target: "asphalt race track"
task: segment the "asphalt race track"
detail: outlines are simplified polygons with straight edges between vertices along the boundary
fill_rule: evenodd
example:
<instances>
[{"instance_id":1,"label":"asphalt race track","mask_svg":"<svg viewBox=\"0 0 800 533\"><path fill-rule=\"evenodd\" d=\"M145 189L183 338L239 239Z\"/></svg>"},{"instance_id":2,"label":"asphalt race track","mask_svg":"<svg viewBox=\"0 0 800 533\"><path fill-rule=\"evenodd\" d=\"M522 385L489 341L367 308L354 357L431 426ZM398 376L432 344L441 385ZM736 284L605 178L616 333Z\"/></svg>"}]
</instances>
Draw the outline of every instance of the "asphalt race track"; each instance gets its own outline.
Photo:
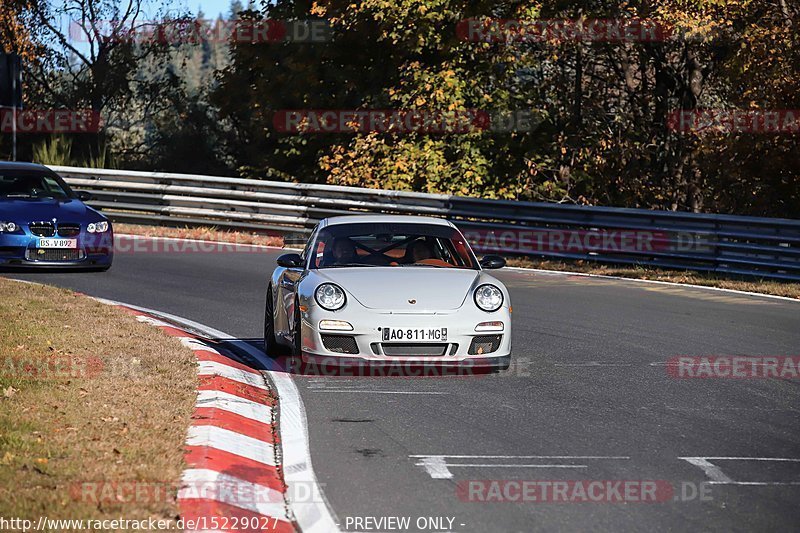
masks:
<instances>
[{"instance_id":1,"label":"asphalt race track","mask_svg":"<svg viewBox=\"0 0 800 533\"><path fill-rule=\"evenodd\" d=\"M412 532L420 518L440 517L444 522L422 524L425 531L675 531L694 530L739 531L798 530L800 522L800 382L796 379L679 379L670 376L665 363L675 356L748 355L800 356L800 303L700 289L505 269L497 274L512 294L514 364L505 374L409 379L294 375L308 415L311 452L316 473L343 531L389 530L388 523L365 522L365 517L409 517ZM278 252L261 250L257 253L163 253L117 254L113 268L105 273L31 273L2 275L72 288L90 294L185 317L261 346L265 286ZM652 503L614 503L490 502L468 501L456 489L471 480L663 480L687 497Z\"/></svg>"}]
</instances>

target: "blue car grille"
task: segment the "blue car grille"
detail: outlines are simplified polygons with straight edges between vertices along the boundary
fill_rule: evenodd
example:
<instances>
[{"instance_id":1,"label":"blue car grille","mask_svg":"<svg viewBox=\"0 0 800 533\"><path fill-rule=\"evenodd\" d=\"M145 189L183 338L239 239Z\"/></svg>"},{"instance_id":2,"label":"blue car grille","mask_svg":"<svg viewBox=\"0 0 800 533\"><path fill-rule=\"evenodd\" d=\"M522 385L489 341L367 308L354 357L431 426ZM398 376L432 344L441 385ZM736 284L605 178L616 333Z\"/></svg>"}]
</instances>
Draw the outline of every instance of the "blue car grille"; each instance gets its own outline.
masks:
<instances>
[{"instance_id":1,"label":"blue car grille","mask_svg":"<svg viewBox=\"0 0 800 533\"><path fill-rule=\"evenodd\" d=\"M53 223L49 222L32 222L28 225L30 230L33 235L44 237L51 237L55 235L55 227Z\"/></svg>"},{"instance_id":2,"label":"blue car grille","mask_svg":"<svg viewBox=\"0 0 800 533\"><path fill-rule=\"evenodd\" d=\"M80 225L76 223L58 223L58 232L59 236L64 237L73 237L79 235L80 231Z\"/></svg>"},{"instance_id":3,"label":"blue car grille","mask_svg":"<svg viewBox=\"0 0 800 533\"><path fill-rule=\"evenodd\" d=\"M62 262L77 261L83 259L82 251L77 249L28 249L26 253L26 259L30 261L55 262Z\"/></svg>"}]
</instances>

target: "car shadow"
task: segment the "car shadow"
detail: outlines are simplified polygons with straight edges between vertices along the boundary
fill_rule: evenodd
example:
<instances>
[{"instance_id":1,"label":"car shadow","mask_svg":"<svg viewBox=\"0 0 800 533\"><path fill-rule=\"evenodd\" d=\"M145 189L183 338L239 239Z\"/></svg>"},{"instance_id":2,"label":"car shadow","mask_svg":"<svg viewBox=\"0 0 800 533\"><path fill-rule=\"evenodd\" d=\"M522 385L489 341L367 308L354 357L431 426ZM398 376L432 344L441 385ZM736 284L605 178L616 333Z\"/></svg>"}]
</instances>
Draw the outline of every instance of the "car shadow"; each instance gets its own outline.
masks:
<instances>
[{"instance_id":1,"label":"car shadow","mask_svg":"<svg viewBox=\"0 0 800 533\"><path fill-rule=\"evenodd\" d=\"M102 267L52 267L30 266L8 267L10 266L0 266L0 274L43 274L66 273L82 273L93 272L97 273L109 270L108 268Z\"/></svg>"},{"instance_id":2,"label":"car shadow","mask_svg":"<svg viewBox=\"0 0 800 533\"><path fill-rule=\"evenodd\" d=\"M263 338L238 338L218 341L219 346L236 361L260 371L268 371L314 377L375 378L419 379L442 378L447 379L477 377L497 373L497 369L476 366L465 363L456 364L452 362L408 363L403 362L393 363L363 361L343 363L339 357L324 357L311 360L307 358L282 356L273 358L266 355L263 350Z\"/></svg>"}]
</instances>

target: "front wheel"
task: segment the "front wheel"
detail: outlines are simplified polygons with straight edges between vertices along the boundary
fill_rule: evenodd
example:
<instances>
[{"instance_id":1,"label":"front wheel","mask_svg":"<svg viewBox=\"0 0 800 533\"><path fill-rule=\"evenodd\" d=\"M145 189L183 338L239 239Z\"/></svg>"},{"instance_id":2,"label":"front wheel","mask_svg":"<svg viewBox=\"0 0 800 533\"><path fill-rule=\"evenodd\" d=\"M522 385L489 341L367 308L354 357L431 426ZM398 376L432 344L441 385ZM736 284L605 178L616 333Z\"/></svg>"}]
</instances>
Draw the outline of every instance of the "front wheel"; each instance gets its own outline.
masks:
<instances>
[{"instance_id":1,"label":"front wheel","mask_svg":"<svg viewBox=\"0 0 800 533\"><path fill-rule=\"evenodd\" d=\"M293 355L300 357L302 356L302 327L299 304L297 300L294 307L295 310L294 315L294 324L293 347Z\"/></svg>"},{"instance_id":2,"label":"front wheel","mask_svg":"<svg viewBox=\"0 0 800 533\"><path fill-rule=\"evenodd\" d=\"M267 356L272 358L276 358L286 353L285 347L278 342L275 336L274 321L274 311L272 287L270 286L267 293L267 298L265 307L264 328L264 350Z\"/></svg>"}]
</instances>

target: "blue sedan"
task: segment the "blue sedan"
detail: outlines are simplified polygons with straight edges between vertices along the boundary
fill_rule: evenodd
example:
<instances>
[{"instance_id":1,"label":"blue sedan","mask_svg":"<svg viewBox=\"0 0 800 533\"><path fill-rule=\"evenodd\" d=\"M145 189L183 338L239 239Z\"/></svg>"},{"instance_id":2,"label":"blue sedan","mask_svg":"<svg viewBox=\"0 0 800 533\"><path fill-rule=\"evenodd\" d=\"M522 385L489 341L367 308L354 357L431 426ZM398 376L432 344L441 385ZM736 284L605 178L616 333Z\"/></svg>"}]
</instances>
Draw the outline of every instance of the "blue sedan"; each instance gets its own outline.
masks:
<instances>
[{"instance_id":1,"label":"blue sedan","mask_svg":"<svg viewBox=\"0 0 800 533\"><path fill-rule=\"evenodd\" d=\"M98 270L106 270L111 267L113 256L113 236L111 224L106 217L82 202L89 199L88 193L72 191L60 176L45 166L27 163L0 162L0 268L18 267L75 268Z\"/></svg>"}]
</instances>

